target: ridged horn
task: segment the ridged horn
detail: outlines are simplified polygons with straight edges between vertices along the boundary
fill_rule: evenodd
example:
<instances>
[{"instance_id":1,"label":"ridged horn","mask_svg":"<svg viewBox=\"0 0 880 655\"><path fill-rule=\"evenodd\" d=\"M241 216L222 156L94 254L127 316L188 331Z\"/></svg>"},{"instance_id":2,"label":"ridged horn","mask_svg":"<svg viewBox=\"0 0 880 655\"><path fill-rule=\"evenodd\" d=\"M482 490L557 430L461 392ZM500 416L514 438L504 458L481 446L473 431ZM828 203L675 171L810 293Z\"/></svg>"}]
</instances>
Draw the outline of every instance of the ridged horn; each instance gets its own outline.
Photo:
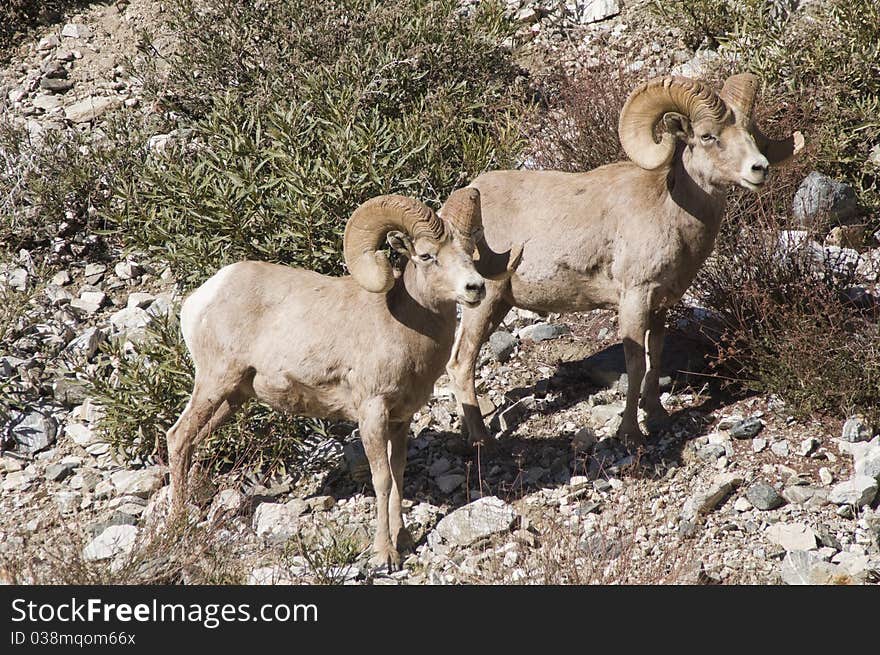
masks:
<instances>
[{"instance_id":1,"label":"ridged horn","mask_svg":"<svg viewBox=\"0 0 880 655\"><path fill-rule=\"evenodd\" d=\"M756 96L760 85L758 77L749 73L730 76L725 82L720 95L723 101L735 110L737 117L737 122L747 127L754 137L759 149L765 156L770 164L779 164L790 158L804 147L804 139L802 134L797 131L787 138L780 140L775 140L765 136L757 126L752 115Z\"/></svg>"},{"instance_id":2,"label":"ridged horn","mask_svg":"<svg viewBox=\"0 0 880 655\"><path fill-rule=\"evenodd\" d=\"M725 119L728 109L717 93L709 86L701 82L681 77L667 76L650 80L636 88L629 96L620 114L618 130L621 144L629 158L641 168L653 170L669 164L675 151L675 137L667 132L663 133L658 144L654 139L654 128L665 113L674 111L687 116L693 123L707 118L720 122Z\"/></svg>"},{"instance_id":3,"label":"ridged horn","mask_svg":"<svg viewBox=\"0 0 880 655\"><path fill-rule=\"evenodd\" d=\"M476 270L485 278L493 280L504 280L511 276L521 261L523 246L519 245L504 253L499 253L492 251L485 239L482 226L480 194L478 188L466 187L453 192L440 210L440 215L449 225L458 236L466 241L469 247L474 247L473 258Z\"/></svg>"},{"instance_id":4,"label":"ridged horn","mask_svg":"<svg viewBox=\"0 0 880 655\"><path fill-rule=\"evenodd\" d=\"M348 269L358 284L368 291L376 293L385 293L391 289L395 280L389 258L381 251L388 233L395 230L405 231L414 241L425 236L440 241L444 236L445 225L430 208L417 200L399 195L384 195L367 200L355 210L346 225L343 241L343 253Z\"/></svg>"}]
</instances>

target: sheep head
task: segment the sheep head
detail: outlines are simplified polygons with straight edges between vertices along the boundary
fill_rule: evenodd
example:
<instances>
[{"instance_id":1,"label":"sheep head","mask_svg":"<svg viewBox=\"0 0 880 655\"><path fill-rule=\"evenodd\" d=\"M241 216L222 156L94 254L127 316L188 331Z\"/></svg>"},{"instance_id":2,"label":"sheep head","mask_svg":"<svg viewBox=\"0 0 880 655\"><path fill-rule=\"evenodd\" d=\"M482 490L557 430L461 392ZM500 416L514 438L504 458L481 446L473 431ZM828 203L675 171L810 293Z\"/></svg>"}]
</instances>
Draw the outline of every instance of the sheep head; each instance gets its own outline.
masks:
<instances>
[{"instance_id":1,"label":"sheep head","mask_svg":"<svg viewBox=\"0 0 880 655\"><path fill-rule=\"evenodd\" d=\"M754 190L766 181L770 163L779 163L798 151L803 144L803 138L798 131L783 141L773 141L763 136L753 123L752 114L758 81L754 75L744 74L729 77L720 94L702 82L680 77L666 77L653 79L637 87L630 95L621 112L619 123L619 133L622 145L628 156L640 167L653 171L672 164L677 139L683 141L687 149L691 170L697 172L707 181L720 186L735 184ZM659 143L654 140L654 128L662 122L662 135Z\"/></svg>"},{"instance_id":2,"label":"sheep head","mask_svg":"<svg viewBox=\"0 0 880 655\"><path fill-rule=\"evenodd\" d=\"M476 270L469 250L453 229L428 207L419 201L399 195L386 195L368 200L357 208L347 223L344 238L344 256L350 272L359 285L372 293L386 293L394 286L395 276L390 261L381 249L385 242L412 262L421 288L429 289L434 301L456 301L471 307L478 305L485 296L485 283ZM450 215L457 225L479 225L479 199L477 195L476 204L458 206Z\"/></svg>"}]
</instances>

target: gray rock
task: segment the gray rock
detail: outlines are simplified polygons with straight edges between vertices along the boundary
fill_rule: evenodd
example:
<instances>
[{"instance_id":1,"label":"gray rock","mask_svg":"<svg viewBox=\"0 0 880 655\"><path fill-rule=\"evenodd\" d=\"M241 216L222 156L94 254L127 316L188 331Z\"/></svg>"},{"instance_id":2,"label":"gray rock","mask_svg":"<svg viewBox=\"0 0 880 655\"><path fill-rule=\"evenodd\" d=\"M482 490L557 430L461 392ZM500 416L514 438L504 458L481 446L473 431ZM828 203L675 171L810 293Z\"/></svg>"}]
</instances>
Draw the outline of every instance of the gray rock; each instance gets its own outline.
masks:
<instances>
[{"instance_id":1,"label":"gray rock","mask_svg":"<svg viewBox=\"0 0 880 655\"><path fill-rule=\"evenodd\" d=\"M92 96L65 108L65 114L67 119L74 123L80 123L92 121L99 117L108 111L117 107L122 103L121 99L113 97L97 96Z\"/></svg>"},{"instance_id":2,"label":"gray rock","mask_svg":"<svg viewBox=\"0 0 880 655\"><path fill-rule=\"evenodd\" d=\"M808 457L819 445L819 440L813 437L809 437L801 441L796 452L800 455L804 457Z\"/></svg>"},{"instance_id":3,"label":"gray rock","mask_svg":"<svg viewBox=\"0 0 880 655\"><path fill-rule=\"evenodd\" d=\"M459 546L467 546L481 539L497 533L510 530L517 518L517 514L514 508L497 497L492 496L479 499L454 511L440 520L435 529L429 536L429 540L438 538L452 545Z\"/></svg>"},{"instance_id":4,"label":"gray rock","mask_svg":"<svg viewBox=\"0 0 880 655\"><path fill-rule=\"evenodd\" d=\"M307 511L308 507L306 503L300 499L294 499L286 504L276 503L262 503L257 506L253 519L253 526L258 536L262 537L271 542L279 543L284 542L299 532L299 517Z\"/></svg>"},{"instance_id":5,"label":"gray rock","mask_svg":"<svg viewBox=\"0 0 880 655\"><path fill-rule=\"evenodd\" d=\"M70 464L56 463L57 464L52 464L47 467L44 473L44 477L48 480L58 482L63 480L70 475L76 467Z\"/></svg>"},{"instance_id":6,"label":"gray rock","mask_svg":"<svg viewBox=\"0 0 880 655\"><path fill-rule=\"evenodd\" d=\"M512 430L528 413L535 405L535 396L527 396L518 400L514 404L500 412L498 416L499 425L501 430L506 431Z\"/></svg>"},{"instance_id":7,"label":"gray rock","mask_svg":"<svg viewBox=\"0 0 880 655\"><path fill-rule=\"evenodd\" d=\"M57 307L70 303L74 296L61 287L53 284L49 284L44 288L44 293L52 306Z\"/></svg>"},{"instance_id":8,"label":"gray rock","mask_svg":"<svg viewBox=\"0 0 880 655\"><path fill-rule=\"evenodd\" d=\"M137 307L145 310L148 307L154 302L155 298L152 294L141 292L136 292L129 295L127 301L127 308Z\"/></svg>"},{"instance_id":9,"label":"gray rock","mask_svg":"<svg viewBox=\"0 0 880 655\"><path fill-rule=\"evenodd\" d=\"M843 426L841 437L844 441L853 443L858 442L870 441L872 436L872 427L867 423L863 417L858 416L854 416L847 419Z\"/></svg>"},{"instance_id":10,"label":"gray rock","mask_svg":"<svg viewBox=\"0 0 880 655\"><path fill-rule=\"evenodd\" d=\"M123 261L125 262L120 262L115 265L114 270L115 274L121 279L125 280L138 277L143 274L144 270L142 266L132 261Z\"/></svg>"},{"instance_id":11,"label":"gray rock","mask_svg":"<svg viewBox=\"0 0 880 655\"><path fill-rule=\"evenodd\" d=\"M91 445L96 441L96 438L89 426L79 423L70 422L65 425L64 431L65 435L69 436L77 445L84 447Z\"/></svg>"},{"instance_id":12,"label":"gray rock","mask_svg":"<svg viewBox=\"0 0 880 655\"><path fill-rule=\"evenodd\" d=\"M852 505L858 507L863 507L870 504L877 495L878 483L877 479L862 475L857 475L852 479L838 484L831 489L828 495L828 500L833 503L839 505Z\"/></svg>"},{"instance_id":13,"label":"gray rock","mask_svg":"<svg viewBox=\"0 0 880 655\"><path fill-rule=\"evenodd\" d=\"M343 447L342 460L342 467L351 477L355 481L361 483L366 483L371 482L372 478L369 463L363 445L359 439L345 442Z\"/></svg>"},{"instance_id":14,"label":"gray rock","mask_svg":"<svg viewBox=\"0 0 880 655\"><path fill-rule=\"evenodd\" d=\"M504 330L500 330L491 334L489 340L489 344L492 351L497 360L502 363L508 361L514 350L516 345L516 338L510 333Z\"/></svg>"},{"instance_id":15,"label":"gray rock","mask_svg":"<svg viewBox=\"0 0 880 655\"><path fill-rule=\"evenodd\" d=\"M100 534L87 544L82 553L83 557L86 561L98 561L130 553L134 547L138 532L136 527L132 525L112 525L103 530Z\"/></svg>"},{"instance_id":16,"label":"gray rock","mask_svg":"<svg viewBox=\"0 0 880 655\"><path fill-rule=\"evenodd\" d=\"M155 466L138 470L121 470L111 475L111 481L118 495L128 495L147 498L162 486L167 469L162 466Z\"/></svg>"},{"instance_id":17,"label":"gray rock","mask_svg":"<svg viewBox=\"0 0 880 655\"><path fill-rule=\"evenodd\" d=\"M809 503L812 507L823 504L827 501L827 491L821 488L809 485L793 485L785 488L782 493L783 498L790 503L797 505L805 505Z\"/></svg>"},{"instance_id":18,"label":"gray rock","mask_svg":"<svg viewBox=\"0 0 880 655\"><path fill-rule=\"evenodd\" d=\"M785 498L779 494L775 488L766 482L760 481L750 485L746 492L746 497L753 506L760 510L765 511L773 510L778 508L785 504Z\"/></svg>"},{"instance_id":19,"label":"gray rock","mask_svg":"<svg viewBox=\"0 0 880 655\"><path fill-rule=\"evenodd\" d=\"M858 210L856 194L850 185L836 181L824 174L813 170L803 181L795 193L793 204L793 210L794 216L804 228L808 228L813 226L816 220L827 216L839 221L847 219L856 214Z\"/></svg>"},{"instance_id":20,"label":"gray rock","mask_svg":"<svg viewBox=\"0 0 880 655\"><path fill-rule=\"evenodd\" d=\"M74 87L74 82L70 80L51 77L44 77L40 82L40 88L47 91L58 94L65 93Z\"/></svg>"},{"instance_id":21,"label":"gray rock","mask_svg":"<svg viewBox=\"0 0 880 655\"><path fill-rule=\"evenodd\" d=\"M588 427L584 427L577 431L572 438L572 445L576 452L583 453L591 451L595 446L598 440L598 439L594 431Z\"/></svg>"},{"instance_id":22,"label":"gray rock","mask_svg":"<svg viewBox=\"0 0 880 655\"><path fill-rule=\"evenodd\" d=\"M77 491L63 490L54 495L54 501L59 511L63 514L69 514L75 512L79 509L83 499L82 494Z\"/></svg>"},{"instance_id":23,"label":"gray rock","mask_svg":"<svg viewBox=\"0 0 880 655\"><path fill-rule=\"evenodd\" d=\"M720 504L729 494L743 483L743 479L740 475L733 473L724 473L715 477L707 489L694 492L685 502L681 512L681 518L691 522L699 515L708 513Z\"/></svg>"},{"instance_id":24,"label":"gray rock","mask_svg":"<svg viewBox=\"0 0 880 655\"><path fill-rule=\"evenodd\" d=\"M754 438L751 445L753 453L758 453L763 451L767 447L767 443L766 439L762 438Z\"/></svg>"},{"instance_id":25,"label":"gray rock","mask_svg":"<svg viewBox=\"0 0 880 655\"><path fill-rule=\"evenodd\" d=\"M519 336L521 340L530 340L536 342L555 339L570 332L568 326L560 324L537 323L525 327L519 330Z\"/></svg>"},{"instance_id":26,"label":"gray rock","mask_svg":"<svg viewBox=\"0 0 880 655\"><path fill-rule=\"evenodd\" d=\"M58 96L51 94L42 94L35 97L32 101L33 106L47 112L59 108L61 105L61 101Z\"/></svg>"},{"instance_id":27,"label":"gray rock","mask_svg":"<svg viewBox=\"0 0 880 655\"><path fill-rule=\"evenodd\" d=\"M788 442L783 440L779 440L772 443L770 447L771 452L780 457L785 458L789 456L790 452Z\"/></svg>"},{"instance_id":28,"label":"gray rock","mask_svg":"<svg viewBox=\"0 0 880 655\"><path fill-rule=\"evenodd\" d=\"M880 442L872 443L872 446L855 456L854 461L854 468L856 475L868 477L880 482Z\"/></svg>"},{"instance_id":29,"label":"gray rock","mask_svg":"<svg viewBox=\"0 0 880 655\"><path fill-rule=\"evenodd\" d=\"M99 328L93 327L88 329L68 343L65 349L66 351L82 357L87 360L91 360L97 353L102 342L106 340L106 334Z\"/></svg>"},{"instance_id":30,"label":"gray rock","mask_svg":"<svg viewBox=\"0 0 880 655\"><path fill-rule=\"evenodd\" d=\"M738 422L733 425L730 430L730 436L736 439L750 439L754 437L765 427L759 418L751 417Z\"/></svg>"},{"instance_id":31,"label":"gray rock","mask_svg":"<svg viewBox=\"0 0 880 655\"><path fill-rule=\"evenodd\" d=\"M777 523L769 526L764 533L767 540L783 548L787 551L791 551L800 550L804 551L813 550L817 547L815 532L807 525L800 523Z\"/></svg>"},{"instance_id":32,"label":"gray rock","mask_svg":"<svg viewBox=\"0 0 880 655\"><path fill-rule=\"evenodd\" d=\"M444 457L440 457L432 462L428 469L429 474L433 477L436 477L445 473L451 468L451 464L448 459Z\"/></svg>"},{"instance_id":33,"label":"gray rock","mask_svg":"<svg viewBox=\"0 0 880 655\"><path fill-rule=\"evenodd\" d=\"M701 461L708 462L713 462L719 458L726 455L726 450L723 445L715 444L708 444L698 448L696 455Z\"/></svg>"},{"instance_id":34,"label":"gray rock","mask_svg":"<svg viewBox=\"0 0 880 655\"><path fill-rule=\"evenodd\" d=\"M114 333L126 333L141 330L148 326L151 320L150 316L145 310L135 306L136 307L127 307L116 312L110 317L110 323Z\"/></svg>"},{"instance_id":35,"label":"gray rock","mask_svg":"<svg viewBox=\"0 0 880 655\"><path fill-rule=\"evenodd\" d=\"M5 284L16 291L23 291L27 288L28 274L26 269L19 267L9 269L5 273Z\"/></svg>"},{"instance_id":36,"label":"gray rock","mask_svg":"<svg viewBox=\"0 0 880 655\"><path fill-rule=\"evenodd\" d=\"M435 478L435 482L440 490L444 493L448 494L451 493L457 489L466 481L466 477L464 475L452 473L452 474L441 475Z\"/></svg>"},{"instance_id":37,"label":"gray rock","mask_svg":"<svg viewBox=\"0 0 880 655\"><path fill-rule=\"evenodd\" d=\"M244 505L244 495L236 489L225 489L218 492L212 502L207 514L207 520L212 523L218 519L236 515L239 513Z\"/></svg>"},{"instance_id":38,"label":"gray rock","mask_svg":"<svg viewBox=\"0 0 880 655\"><path fill-rule=\"evenodd\" d=\"M38 411L30 411L13 427L11 432L21 451L30 454L40 452L55 443L58 425L54 417L49 414Z\"/></svg>"},{"instance_id":39,"label":"gray rock","mask_svg":"<svg viewBox=\"0 0 880 655\"><path fill-rule=\"evenodd\" d=\"M67 374L55 379L52 384L53 394L54 399L67 407L72 407L81 403L88 397L89 391L89 386L87 382L79 379L70 374Z\"/></svg>"}]
</instances>

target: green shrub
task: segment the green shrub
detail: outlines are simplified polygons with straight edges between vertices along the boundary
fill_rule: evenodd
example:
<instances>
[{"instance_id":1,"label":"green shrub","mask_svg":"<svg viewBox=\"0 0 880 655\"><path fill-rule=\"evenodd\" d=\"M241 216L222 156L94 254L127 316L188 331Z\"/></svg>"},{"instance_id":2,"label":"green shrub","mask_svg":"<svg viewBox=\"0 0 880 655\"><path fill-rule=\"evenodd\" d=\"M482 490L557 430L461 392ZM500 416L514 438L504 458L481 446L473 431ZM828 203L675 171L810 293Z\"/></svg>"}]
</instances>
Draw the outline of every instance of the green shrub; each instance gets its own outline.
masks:
<instances>
[{"instance_id":1,"label":"green shrub","mask_svg":"<svg viewBox=\"0 0 880 655\"><path fill-rule=\"evenodd\" d=\"M373 195L398 191L438 202L456 186L491 165L508 163L517 144L511 126L509 89L516 71L497 44L504 34L495 14L485 13L470 21L456 17L454 2L366 2L274 4L258 9L244 0L215 3L202 14L190 0L175 2L173 25L185 44L166 78L164 96L172 95L183 112L196 118L189 147L181 147L172 158L152 158L139 178L117 190L121 206L112 215L125 242L162 254L191 285L225 263L246 258L285 262L324 272L340 271L340 235L344 222L356 206Z\"/></svg>"},{"instance_id":2,"label":"green shrub","mask_svg":"<svg viewBox=\"0 0 880 655\"><path fill-rule=\"evenodd\" d=\"M649 11L656 16L681 32L686 45L694 49L703 46L714 48L731 32L737 27L737 7L727 0L653 0L648 5Z\"/></svg>"},{"instance_id":3,"label":"green shrub","mask_svg":"<svg viewBox=\"0 0 880 655\"><path fill-rule=\"evenodd\" d=\"M415 196L437 204L456 187L487 168L511 164L520 144L513 122L517 106L513 96L518 70L500 43L510 31L498 7L486 2L473 18L460 17L454 1L339 2L273 3L261 8L243 0L213 3L202 12L191 0L175 0L171 27L182 36L181 50L163 77L156 71L147 74L148 87L179 109L190 137L168 157L152 156L139 176L116 189L116 207L108 215L126 244L161 254L190 286L228 262L246 258L283 262L325 272L341 271L340 238L345 221L357 205L375 195L396 192Z\"/></svg>"},{"instance_id":4,"label":"green shrub","mask_svg":"<svg viewBox=\"0 0 880 655\"><path fill-rule=\"evenodd\" d=\"M141 127L136 118L119 118L109 121L101 131L83 132L72 129L47 129L32 135L25 127L5 118L0 118L0 254L10 256L25 248L47 247L55 237L70 237L80 231L83 238L105 228L97 211L107 203L111 195L111 187L132 176L143 160ZM74 239L81 247L83 239Z\"/></svg>"},{"instance_id":5,"label":"green shrub","mask_svg":"<svg viewBox=\"0 0 880 655\"><path fill-rule=\"evenodd\" d=\"M144 458L156 455L167 461L166 432L177 419L188 401L193 383L192 365L176 319L156 319L148 331L147 337L128 351L122 341L114 340L102 347L102 359L89 376L94 400L101 405L105 413L99 424L100 431L115 448L130 458ZM200 448L199 457L208 463L210 470L224 470L242 466L267 473L284 473L291 464L295 466L304 460L304 438L310 435L324 435L323 422L273 413L264 404L251 403L210 436Z\"/></svg>"}]
</instances>

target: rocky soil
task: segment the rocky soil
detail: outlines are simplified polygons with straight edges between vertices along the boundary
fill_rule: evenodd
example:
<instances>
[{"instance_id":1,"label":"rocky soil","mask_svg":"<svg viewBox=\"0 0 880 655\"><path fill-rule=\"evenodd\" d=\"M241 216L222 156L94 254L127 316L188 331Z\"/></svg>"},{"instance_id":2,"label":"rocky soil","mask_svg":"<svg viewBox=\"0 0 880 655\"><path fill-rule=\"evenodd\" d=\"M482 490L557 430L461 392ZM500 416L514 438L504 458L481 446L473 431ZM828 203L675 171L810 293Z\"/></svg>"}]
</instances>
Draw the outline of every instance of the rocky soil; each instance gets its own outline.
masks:
<instances>
[{"instance_id":1,"label":"rocky soil","mask_svg":"<svg viewBox=\"0 0 880 655\"><path fill-rule=\"evenodd\" d=\"M495 452L474 452L464 446L447 379L439 379L432 402L414 420L406 479L405 519L418 545L398 573L375 571L367 564L375 511L366 460L355 433L320 443L321 473L261 480L237 471L206 484L191 526L170 531L162 520L167 497L167 469L155 457L131 462L102 441L94 425L101 415L81 378L104 339L138 342L150 322L175 310L182 292L168 269L152 260L91 248L99 238L85 228L58 236L52 247L60 271L46 277L27 249L0 265L0 284L30 299L22 305L17 341L0 343L0 379L28 400L28 410L12 415L0 434L0 576L11 582L171 582L439 584L462 583L662 583L859 584L880 582L880 436L858 416L841 421L796 421L778 398L759 396L733 400L703 375L701 348L686 320L670 333L662 400L675 419L644 453L628 454L612 436L619 421L627 382L613 314L602 311L551 317L514 310L485 346L478 368L478 389L486 418L500 437ZM161 3L135 1L96 5L24 43L0 75L0 110L25 123L33 137L46 130L97 130L112 112L153 112L141 103L139 81L130 74L125 58L137 56L138 33L160 19ZM608 1L556 3L510 0L526 36L577 65L588 65L591 49L642 44L634 67L694 74L708 55L688 51L673 33L650 34L637 4ZM822 244L808 241L804 231L780 234L780 249L811 247L817 262L857 268L865 284L852 292L872 298L880 254L872 237L843 230ZM807 178L792 203L806 227L817 212L849 212L846 186L816 174ZM155 134L144 147L158 147L167 135Z\"/></svg>"}]
</instances>

